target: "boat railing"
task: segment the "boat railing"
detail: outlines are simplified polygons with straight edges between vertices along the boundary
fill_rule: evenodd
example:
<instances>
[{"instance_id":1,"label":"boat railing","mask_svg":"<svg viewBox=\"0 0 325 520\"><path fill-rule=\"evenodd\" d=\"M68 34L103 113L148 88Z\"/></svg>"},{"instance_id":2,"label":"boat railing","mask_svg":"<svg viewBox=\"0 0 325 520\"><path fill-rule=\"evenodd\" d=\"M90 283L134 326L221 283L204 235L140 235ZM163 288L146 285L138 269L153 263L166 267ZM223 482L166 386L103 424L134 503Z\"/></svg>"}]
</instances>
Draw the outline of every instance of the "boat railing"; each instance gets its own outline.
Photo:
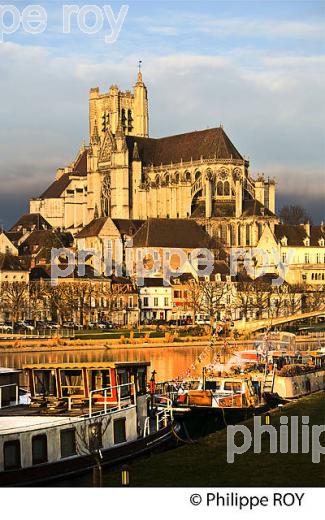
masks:
<instances>
[{"instance_id":1,"label":"boat railing","mask_svg":"<svg viewBox=\"0 0 325 520\"><path fill-rule=\"evenodd\" d=\"M19 388L18 384L14 383L12 383L10 384L1 385L0 388L0 409L9 407L15 405L16 407L19 403ZM11 387L15 387L15 401L13 404L10 400L10 403L7 405L3 405L2 398L3 400L3 390L4 388L8 388Z\"/></svg>"},{"instance_id":2,"label":"boat railing","mask_svg":"<svg viewBox=\"0 0 325 520\"><path fill-rule=\"evenodd\" d=\"M104 388L100 389L92 390L89 395L89 418L100 415L104 415L111 412L123 409L128 408L135 405L136 401L136 394L135 383L131 382L118 385L111 386ZM102 395L103 403L103 408L100 410L94 409L93 401L95 393L97 398L99 393ZM111 399L113 389L117 389L117 402L112 403L109 399ZM127 395L123 396L122 393L122 389L129 387L130 390Z\"/></svg>"},{"instance_id":3,"label":"boat railing","mask_svg":"<svg viewBox=\"0 0 325 520\"><path fill-rule=\"evenodd\" d=\"M168 426L168 421L173 419L173 403L171 399L165 396L158 395L160 396L154 396L159 398L159 401L154 401L157 405L163 406L163 408L157 411L155 415L155 427L157 432L162 428ZM151 434L152 430L151 426L152 422L152 419L149 415L145 420L144 425L143 436L145 437ZM165 401L165 403L162 402Z\"/></svg>"}]
</instances>

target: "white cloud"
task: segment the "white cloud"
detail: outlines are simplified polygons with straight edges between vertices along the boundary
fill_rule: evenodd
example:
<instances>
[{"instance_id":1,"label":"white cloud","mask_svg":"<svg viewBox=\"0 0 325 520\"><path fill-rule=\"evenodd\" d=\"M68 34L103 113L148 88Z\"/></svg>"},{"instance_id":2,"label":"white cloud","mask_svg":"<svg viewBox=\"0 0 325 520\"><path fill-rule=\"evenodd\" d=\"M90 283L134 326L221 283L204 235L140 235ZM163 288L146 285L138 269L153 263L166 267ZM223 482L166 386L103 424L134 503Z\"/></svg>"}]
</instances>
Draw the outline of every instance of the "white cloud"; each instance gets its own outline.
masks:
<instances>
[{"instance_id":1,"label":"white cloud","mask_svg":"<svg viewBox=\"0 0 325 520\"><path fill-rule=\"evenodd\" d=\"M223 122L226 131L241 153L250 156L252 172L264 171L266 175L277 175L279 190L289 193L308 191L312 196L325 197L324 177L324 96L325 80L320 71L324 65L325 56L307 56L275 52L268 54L250 49L235 49L223 56L177 53L161 56L154 56L148 52L143 55L143 73L149 92L151 136L165 135L215 126ZM53 56L51 50L6 43L0 46L0 96L3 101L0 106L0 167L1 191L8 193L18 190L35 191L36 196L53 180L56 168L72 160L83 137L87 137L88 125L88 89L99 84L102 90L107 90L112 83L117 83L122 89L130 88L135 81L137 56L132 53L122 59L112 55L110 59L94 61L72 53L62 57Z\"/></svg>"},{"instance_id":2,"label":"white cloud","mask_svg":"<svg viewBox=\"0 0 325 520\"><path fill-rule=\"evenodd\" d=\"M241 17L214 19L204 17L198 20L199 26L199 30L211 34L223 36L229 36L233 35L253 38L256 37L270 38L279 37L283 38L316 39L323 39L324 31L324 23L317 21L302 21L270 19L264 19Z\"/></svg>"}]
</instances>

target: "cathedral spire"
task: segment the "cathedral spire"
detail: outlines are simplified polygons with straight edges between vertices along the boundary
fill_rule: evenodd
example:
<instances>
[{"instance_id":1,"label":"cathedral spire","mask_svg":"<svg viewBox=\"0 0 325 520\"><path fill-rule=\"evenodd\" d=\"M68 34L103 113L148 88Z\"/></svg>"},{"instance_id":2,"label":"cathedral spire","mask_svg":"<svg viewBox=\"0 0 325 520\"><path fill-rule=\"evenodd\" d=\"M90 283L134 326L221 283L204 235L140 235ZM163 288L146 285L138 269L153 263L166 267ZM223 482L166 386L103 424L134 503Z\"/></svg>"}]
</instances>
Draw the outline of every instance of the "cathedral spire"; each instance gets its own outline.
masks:
<instances>
[{"instance_id":1,"label":"cathedral spire","mask_svg":"<svg viewBox=\"0 0 325 520\"><path fill-rule=\"evenodd\" d=\"M142 73L141 70L142 60L139 60L138 63L138 70L137 79L137 83L143 83Z\"/></svg>"}]
</instances>

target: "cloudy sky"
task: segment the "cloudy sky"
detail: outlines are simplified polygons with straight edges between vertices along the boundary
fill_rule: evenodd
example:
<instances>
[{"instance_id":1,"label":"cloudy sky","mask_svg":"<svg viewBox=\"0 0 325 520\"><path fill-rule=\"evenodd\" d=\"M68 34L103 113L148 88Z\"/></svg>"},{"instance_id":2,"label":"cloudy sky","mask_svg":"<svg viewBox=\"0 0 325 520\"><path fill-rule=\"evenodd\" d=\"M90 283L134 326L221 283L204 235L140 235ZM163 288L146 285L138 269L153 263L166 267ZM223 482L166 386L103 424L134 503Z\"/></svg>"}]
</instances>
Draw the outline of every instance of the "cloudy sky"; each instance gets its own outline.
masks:
<instances>
[{"instance_id":1,"label":"cloudy sky","mask_svg":"<svg viewBox=\"0 0 325 520\"><path fill-rule=\"evenodd\" d=\"M240 152L250 159L251 173L264 172L266 176L277 177L278 209L285 202L297 202L306 206L315 221L325 218L324 202L325 198L325 125L324 94L325 90L324 1L201 1L126 1L128 10L116 43L105 43L105 37L112 33L105 13L102 29L95 34L84 34L72 16L70 34L62 33L62 2L36 2L47 10L47 25L43 34L28 34L22 28L9 35L4 34L0 50L0 224L9 227L26 208L28 199L41 193L53 179L57 168L73 160L83 139L88 140L88 88L98 85L104 91L114 82L122 89L130 88L135 83L138 59L143 61L143 75L149 91L151 136L169 135L223 124L225 130ZM123 3L96 1L97 8L110 5L116 18ZM0 20L0 28L13 22L6 13ZM21 13L27 2L12 2ZM95 17L89 14L86 21L90 27L94 27ZM82 8L83 2L72 2Z\"/></svg>"}]
</instances>

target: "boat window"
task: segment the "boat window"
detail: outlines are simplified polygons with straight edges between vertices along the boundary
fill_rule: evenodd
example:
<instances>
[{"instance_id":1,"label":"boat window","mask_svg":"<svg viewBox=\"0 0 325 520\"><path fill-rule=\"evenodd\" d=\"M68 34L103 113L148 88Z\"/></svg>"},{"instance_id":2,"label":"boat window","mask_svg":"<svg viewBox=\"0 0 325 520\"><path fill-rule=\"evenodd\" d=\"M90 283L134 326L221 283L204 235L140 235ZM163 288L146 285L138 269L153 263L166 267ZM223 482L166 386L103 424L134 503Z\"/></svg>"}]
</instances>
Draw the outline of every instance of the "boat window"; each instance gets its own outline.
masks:
<instances>
[{"instance_id":1,"label":"boat window","mask_svg":"<svg viewBox=\"0 0 325 520\"><path fill-rule=\"evenodd\" d=\"M48 461L47 444L47 438L45 434L41 434L43 435L38 435L33 437L32 440L32 461L33 465L44 463Z\"/></svg>"},{"instance_id":2,"label":"boat window","mask_svg":"<svg viewBox=\"0 0 325 520\"><path fill-rule=\"evenodd\" d=\"M205 386L206 390L216 390L220 389L220 383L216 381L206 381Z\"/></svg>"},{"instance_id":3,"label":"boat window","mask_svg":"<svg viewBox=\"0 0 325 520\"><path fill-rule=\"evenodd\" d=\"M126 442L126 419L124 418L120 418L122 419L118 419L114 420L114 444L118 444L121 443Z\"/></svg>"},{"instance_id":4,"label":"boat window","mask_svg":"<svg viewBox=\"0 0 325 520\"><path fill-rule=\"evenodd\" d=\"M103 447L102 440L102 424L101 422L97 422L92 424L90 424L88 429L89 441L89 450L92 454L93 453L97 451Z\"/></svg>"},{"instance_id":5,"label":"boat window","mask_svg":"<svg viewBox=\"0 0 325 520\"><path fill-rule=\"evenodd\" d=\"M57 394L55 372L50 370L33 370L34 382L34 391L36 396L40 395L44 396L55 395Z\"/></svg>"},{"instance_id":6,"label":"boat window","mask_svg":"<svg viewBox=\"0 0 325 520\"><path fill-rule=\"evenodd\" d=\"M224 390L227 391L232 391L235 393L241 393L241 384L239 381L238 383L234 382L225 382L224 385Z\"/></svg>"},{"instance_id":7,"label":"boat window","mask_svg":"<svg viewBox=\"0 0 325 520\"><path fill-rule=\"evenodd\" d=\"M61 454L61 458L69 457L74 455L77 453L76 446L76 442L75 429L64 429L66 430L61 430L60 434Z\"/></svg>"},{"instance_id":8,"label":"boat window","mask_svg":"<svg viewBox=\"0 0 325 520\"><path fill-rule=\"evenodd\" d=\"M70 370L60 370L60 377L62 393L63 397L66 397L72 395L80 394L84 395L84 390L83 375L82 370L74 369Z\"/></svg>"},{"instance_id":9,"label":"boat window","mask_svg":"<svg viewBox=\"0 0 325 520\"><path fill-rule=\"evenodd\" d=\"M126 384L129 383L129 375L126 369L119 369L117 373L118 375L118 385L125 385L121 387L121 397L126 397L130 395L130 385Z\"/></svg>"},{"instance_id":10,"label":"boat window","mask_svg":"<svg viewBox=\"0 0 325 520\"><path fill-rule=\"evenodd\" d=\"M19 469L21 466L21 461L20 444L19 440L11 440L13 441L8 441L4 443L3 447L4 463L4 470L10 470Z\"/></svg>"},{"instance_id":11,"label":"boat window","mask_svg":"<svg viewBox=\"0 0 325 520\"><path fill-rule=\"evenodd\" d=\"M147 371L145 367L141 367L137 369L136 382L136 390L138 395L144 395L146 392L146 379Z\"/></svg>"},{"instance_id":12,"label":"boat window","mask_svg":"<svg viewBox=\"0 0 325 520\"><path fill-rule=\"evenodd\" d=\"M110 370L91 370L90 375L90 386L92 391L95 390L99 390L111 387L111 383ZM111 394L111 392L107 392L107 396Z\"/></svg>"}]
</instances>

